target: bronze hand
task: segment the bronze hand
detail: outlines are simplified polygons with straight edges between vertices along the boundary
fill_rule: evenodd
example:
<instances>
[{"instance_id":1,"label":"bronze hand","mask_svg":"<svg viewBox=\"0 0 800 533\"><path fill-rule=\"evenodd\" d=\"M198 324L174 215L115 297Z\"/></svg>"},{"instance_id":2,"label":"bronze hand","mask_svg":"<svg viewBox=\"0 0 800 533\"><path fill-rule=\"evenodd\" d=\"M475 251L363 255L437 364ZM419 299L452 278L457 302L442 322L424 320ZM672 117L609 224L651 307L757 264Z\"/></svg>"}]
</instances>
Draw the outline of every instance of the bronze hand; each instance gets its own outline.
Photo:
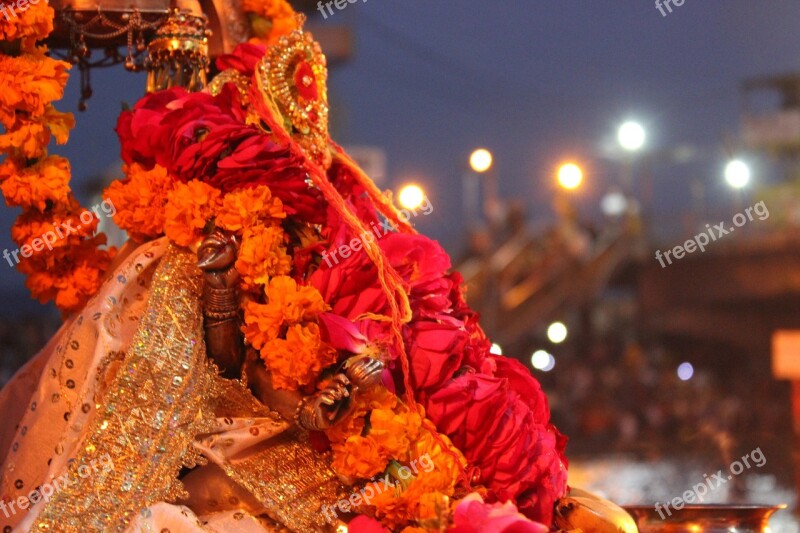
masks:
<instances>
[{"instance_id":1,"label":"bronze hand","mask_svg":"<svg viewBox=\"0 0 800 533\"><path fill-rule=\"evenodd\" d=\"M377 359L363 355L361 356L354 356L347 360L344 366L344 370L347 376L358 390L367 390L373 388L382 382L382 374L385 367L384 363Z\"/></svg>"},{"instance_id":2,"label":"bronze hand","mask_svg":"<svg viewBox=\"0 0 800 533\"><path fill-rule=\"evenodd\" d=\"M337 374L326 388L309 397L303 399L298 406L296 420L300 426L310 430L321 430L330 428L347 416L354 408L352 393L353 389L349 379L343 374Z\"/></svg>"},{"instance_id":3,"label":"bronze hand","mask_svg":"<svg viewBox=\"0 0 800 533\"><path fill-rule=\"evenodd\" d=\"M237 248L235 238L229 237L220 231L215 231L202 242L198 251L198 266L204 273L204 286L203 293L207 353L220 368L224 376L230 378L238 378L241 374L241 369L244 356L243 338L240 330L237 285L239 276L234 266Z\"/></svg>"}]
</instances>

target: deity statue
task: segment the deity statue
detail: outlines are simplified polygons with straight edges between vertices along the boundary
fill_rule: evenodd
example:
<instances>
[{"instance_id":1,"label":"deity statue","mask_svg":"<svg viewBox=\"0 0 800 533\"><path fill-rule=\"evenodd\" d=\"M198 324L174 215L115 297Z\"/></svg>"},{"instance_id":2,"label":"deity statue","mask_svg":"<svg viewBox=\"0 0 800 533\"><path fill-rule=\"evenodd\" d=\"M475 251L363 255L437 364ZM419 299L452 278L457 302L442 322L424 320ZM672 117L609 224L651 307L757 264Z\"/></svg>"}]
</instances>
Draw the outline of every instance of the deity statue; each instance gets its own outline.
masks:
<instances>
[{"instance_id":1,"label":"deity statue","mask_svg":"<svg viewBox=\"0 0 800 533\"><path fill-rule=\"evenodd\" d=\"M63 327L0 393L0 459L0 523L6 532L149 531L368 531L492 531L496 516L527 531L549 531L556 501L566 493L565 439L550 422L548 404L539 384L518 361L490 353L490 343L464 299L462 280L439 245L413 231L408 214L398 210L328 134L327 66L318 44L296 18L266 45L245 43L217 60L218 73L202 91L191 92L205 77L184 72L171 61L203 40L158 56L162 70L150 78L151 93L121 115L117 125L127 177L106 189L103 201L114 205L116 223L131 237L90 285L75 273L93 266L77 257L49 264L47 273L69 265L73 276L47 287L60 297L68 288L92 286L88 300L69 299ZM160 43L187 38L186 14L178 11ZM289 4L274 0L268 13L285 12ZM53 204L44 202L39 213L47 215ZM44 282L31 274L29 287Z\"/></svg>"}]
</instances>

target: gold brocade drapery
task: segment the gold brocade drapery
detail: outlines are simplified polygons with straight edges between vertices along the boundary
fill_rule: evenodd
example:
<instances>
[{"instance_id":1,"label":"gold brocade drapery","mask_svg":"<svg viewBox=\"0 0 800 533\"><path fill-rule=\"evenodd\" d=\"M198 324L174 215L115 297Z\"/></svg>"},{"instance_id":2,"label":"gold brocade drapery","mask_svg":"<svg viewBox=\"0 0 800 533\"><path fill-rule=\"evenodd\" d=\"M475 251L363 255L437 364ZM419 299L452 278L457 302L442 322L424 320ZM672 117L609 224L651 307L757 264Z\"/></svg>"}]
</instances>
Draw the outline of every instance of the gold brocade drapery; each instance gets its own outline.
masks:
<instances>
[{"instance_id":1,"label":"gold brocade drapery","mask_svg":"<svg viewBox=\"0 0 800 533\"><path fill-rule=\"evenodd\" d=\"M156 270L146 312L104 401L100 406L81 446L67 473L69 484L55 495L42 511L32 530L69 532L124 530L134 514L156 502L175 500L183 492L177 477L182 466L192 466L197 458L192 446L193 438L210 428L215 414L209 408L215 376L206 361L202 324L201 295L202 282L194 254L172 246ZM96 464L109 464L110 468L97 472ZM95 474L90 476L81 475L88 469Z\"/></svg>"},{"instance_id":2,"label":"gold brocade drapery","mask_svg":"<svg viewBox=\"0 0 800 533\"><path fill-rule=\"evenodd\" d=\"M31 531L65 532L104 531L125 531L137 515L146 519L152 505L162 501L193 500L178 479L182 467L194 467L200 460L199 449L212 459L228 478L249 493L261 508L260 512L294 532L321 531L328 528L321 507L344 497L344 489L329 466L330 456L313 451L304 432L289 428L289 424L261 403L239 382L221 378L206 359L202 308L202 276L196 265L196 256L187 250L170 245L154 274L146 309L130 345L108 389L96 406L96 412L74 457L57 488L36 519ZM247 421L260 420L262 429L267 429L270 437L231 458L215 452L215 444L226 448L237 417Z\"/></svg>"}]
</instances>

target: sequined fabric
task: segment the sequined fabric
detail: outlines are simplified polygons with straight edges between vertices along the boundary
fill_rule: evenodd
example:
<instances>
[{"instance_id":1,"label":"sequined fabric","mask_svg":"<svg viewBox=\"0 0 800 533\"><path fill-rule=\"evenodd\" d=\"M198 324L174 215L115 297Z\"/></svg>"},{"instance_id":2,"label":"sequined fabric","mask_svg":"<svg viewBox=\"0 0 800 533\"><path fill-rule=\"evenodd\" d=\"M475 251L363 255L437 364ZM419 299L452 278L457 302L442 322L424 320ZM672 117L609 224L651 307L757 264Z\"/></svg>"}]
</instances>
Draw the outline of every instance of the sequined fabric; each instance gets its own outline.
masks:
<instances>
[{"instance_id":1,"label":"sequined fabric","mask_svg":"<svg viewBox=\"0 0 800 533\"><path fill-rule=\"evenodd\" d=\"M32 530L66 532L125 530L136 515L157 502L174 500L184 492L176 479L182 466L194 466L197 457L191 445L195 436L210 429L214 413L206 412L214 378L206 363L200 304L201 279L194 254L171 246L156 270L146 312L110 388L104 403L100 406L74 461L68 467L68 476L74 481L55 495L40 514ZM88 468L109 456L113 467L83 478L81 468Z\"/></svg>"},{"instance_id":2,"label":"sequined fabric","mask_svg":"<svg viewBox=\"0 0 800 533\"><path fill-rule=\"evenodd\" d=\"M34 389L31 406L22 417L6 461L4 502L24 497L47 485L54 489L48 497L12 514L4 525L4 531L55 531L322 531L328 529L320 506L330 505L344 495L344 489L329 466L330 458L311 449L306 435L257 400L241 382L221 378L205 357L200 293L202 280L194 254L159 240L143 246L118 268L95 300L56 335L51 343L20 376L20 390ZM197 467L185 477L187 492L178 477L183 466L194 467L202 455L213 464ZM22 476L14 484L8 473ZM0 409L11 403L6 397Z\"/></svg>"},{"instance_id":3,"label":"sequined fabric","mask_svg":"<svg viewBox=\"0 0 800 533\"><path fill-rule=\"evenodd\" d=\"M98 369L103 375L114 366L112 360L129 346L146 307L150 283L157 263L167 248L166 238L142 245L123 262L84 309L66 322L44 349L0 392L1 440L8 442L0 477L0 500L5 504L0 515L0 530L6 531L39 512L44 502L33 505L30 509L20 508L19 501L26 502L36 488L51 483L65 472L94 417L96 402L106 384L98 380ZM27 530L30 524L19 529Z\"/></svg>"}]
</instances>

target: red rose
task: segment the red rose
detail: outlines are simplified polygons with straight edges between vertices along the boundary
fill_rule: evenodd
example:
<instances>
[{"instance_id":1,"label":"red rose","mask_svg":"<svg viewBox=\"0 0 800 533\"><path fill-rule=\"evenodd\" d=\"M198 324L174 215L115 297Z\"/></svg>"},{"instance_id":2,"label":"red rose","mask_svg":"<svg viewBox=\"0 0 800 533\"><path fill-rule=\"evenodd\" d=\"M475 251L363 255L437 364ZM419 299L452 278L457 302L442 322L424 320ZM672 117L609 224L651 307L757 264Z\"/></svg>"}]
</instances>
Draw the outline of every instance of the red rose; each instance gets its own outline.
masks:
<instances>
[{"instance_id":1,"label":"red rose","mask_svg":"<svg viewBox=\"0 0 800 533\"><path fill-rule=\"evenodd\" d=\"M156 163L166 168L170 174L183 181L197 179L226 192L236 189L264 184L269 186L273 194L281 200L287 213L312 223L323 223L325 215L324 203L319 192L305 183L307 174L303 159L293 154L287 145L278 143L273 138L254 127L246 124L246 113L236 88L227 84L216 97L206 93L187 93L183 90L169 90L147 96L131 111L123 113L117 127L122 143L123 157L127 163L135 161L149 167Z\"/></svg>"},{"instance_id":2,"label":"red rose","mask_svg":"<svg viewBox=\"0 0 800 533\"><path fill-rule=\"evenodd\" d=\"M390 234L381 239L380 244L391 264L404 280L408 282L413 292L414 288L430 282L442 279L451 267L450 258L441 246L435 241L425 236L417 234Z\"/></svg>"},{"instance_id":3,"label":"red rose","mask_svg":"<svg viewBox=\"0 0 800 533\"><path fill-rule=\"evenodd\" d=\"M216 68L221 71L229 69L233 69L238 71L248 77L252 76L258 63L264 55L266 50L265 46L248 43L243 43L236 46L232 53L220 55L216 61Z\"/></svg>"},{"instance_id":4,"label":"red rose","mask_svg":"<svg viewBox=\"0 0 800 533\"><path fill-rule=\"evenodd\" d=\"M442 317L439 321L421 320L412 322L406 329L405 342L411 365L411 382L417 394L426 389L437 388L452 377L455 372L460 368L467 339L467 333L460 321L447 317Z\"/></svg>"},{"instance_id":5,"label":"red rose","mask_svg":"<svg viewBox=\"0 0 800 533\"><path fill-rule=\"evenodd\" d=\"M207 93L193 93L169 103L167 107L169 111L163 118L162 126L168 128L170 133L167 143L162 149L169 154L168 162L160 164L183 180L209 178L208 172L215 170L207 164L209 159L213 160L219 157L221 152L204 153L205 157L196 165L187 164L188 159L184 152L188 150L193 154L197 153L198 147L213 132L249 129L255 135L257 130L245 126L246 112L242 106L240 96L236 89L230 85L225 85L217 97ZM183 165L177 167L180 160Z\"/></svg>"},{"instance_id":6,"label":"red rose","mask_svg":"<svg viewBox=\"0 0 800 533\"><path fill-rule=\"evenodd\" d=\"M549 423L550 413L548 400L539 383L525 366L517 360L507 357L490 355L490 358L495 367L494 376L507 379L509 389L517 393L520 398L529 408L533 414L535 423L545 425Z\"/></svg>"},{"instance_id":7,"label":"red rose","mask_svg":"<svg viewBox=\"0 0 800 533\"><path fill-rule=\"evenodd\" d=\"M167 104L189 95L183 87L175 87L168 90L155 93L146 96L138 101L134 108L123 112L118 119L116 130L121 142L121 156L124 162L128 164L135 162L139 163L148 168L152 168L158 161L160 165L166 156L165 149L169 132L169 128L163 125L163 120L168 111Z\"/></svg>"},{"instance_id":8,"label":"red rose","mask_svg":"<svg viewBox=\"0 0 800 533\"><path fill-rule=\"evenodd\" d=\"M494 501L515 500L528 518L544 523L551 523L553 503L564 494L566 487L566 470L560 459L557 432L548 423L538 420L547 405L540 387L524 393L530 397L523 400L512 388L512 380L520 379L512 365L501 364L502 369L511 379L475 373L468 373L455 378L425 399L424 404L429 417L443 433L449 436L470 462L480 470L480 482L490 489Z\"/></svg>"},{"instance_id":9,"label":"red rose","mask_svg":"<svg viewBox=\"0 0 800 533\"><path fill-rule=\"evenodd\" d=\"M319 290L324 299L331 307L331 312L354 321L361 315L365 313L388 314L388 304L385 296L378 283L377 272L370 260L361 252L342 260L339 255L333 255L331 251L324 255L320 268L309 278L309 283Z\"/></svg>"}]
</instances>

